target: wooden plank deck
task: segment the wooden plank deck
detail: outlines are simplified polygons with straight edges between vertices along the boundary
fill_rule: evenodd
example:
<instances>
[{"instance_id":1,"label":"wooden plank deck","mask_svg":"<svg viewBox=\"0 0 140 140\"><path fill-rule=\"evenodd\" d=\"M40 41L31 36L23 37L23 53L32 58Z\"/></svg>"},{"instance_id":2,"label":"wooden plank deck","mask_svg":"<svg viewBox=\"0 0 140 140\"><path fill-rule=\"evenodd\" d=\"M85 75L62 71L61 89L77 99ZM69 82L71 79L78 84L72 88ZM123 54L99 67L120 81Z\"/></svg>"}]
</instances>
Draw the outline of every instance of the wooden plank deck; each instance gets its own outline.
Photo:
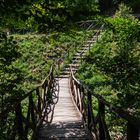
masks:
<instances>
[{"instance_id":1,"label":"wooden plank deck","mask_svg":"<svg viewBox=\"0 0 140 140\"><path fill-rule=\"evenodd\" d=\"M77 140L90 140L88 131L85 128L82 121L82 117L75 105L70 94L69 80L68 76L67 78L63 78L59 79L60 92L59 93L59 98L58 102L55 107L54 112L53 119L52 123L48 126L44 126L40 128L38 140Z\"/></svg>"}]
</instances>

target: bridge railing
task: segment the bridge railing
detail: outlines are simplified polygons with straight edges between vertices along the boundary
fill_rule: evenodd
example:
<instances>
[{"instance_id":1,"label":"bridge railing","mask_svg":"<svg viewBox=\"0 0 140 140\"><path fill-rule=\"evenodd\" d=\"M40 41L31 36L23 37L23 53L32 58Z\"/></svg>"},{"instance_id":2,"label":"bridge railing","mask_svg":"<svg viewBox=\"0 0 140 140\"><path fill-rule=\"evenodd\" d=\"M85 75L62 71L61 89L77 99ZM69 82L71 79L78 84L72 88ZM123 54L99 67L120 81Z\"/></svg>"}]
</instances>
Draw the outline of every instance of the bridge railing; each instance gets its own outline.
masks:
<instances>
[{"instance_id":1,"label":"bridge railing","mask_svg":"<svg viewBox=\"0 0 140 140\"><path fill-rule=\"evenodd\" d=\"M127 124L126 137L125 139L130 140L139 140L140 130L140 120L132 115L127 111L122 109L122 108L114 106L114 105L108 102L101 96L93 92L86 87L85 87L75 78L71 69L70 83L71 93L77 106L83 117L83 119L89 130L93 135L94 138L98 140L111 140L109 129L107 126L106 120L105 118L107 115L108 109L109 111L109 113L112 114L114 113L121 118L125 120ZM96 98L98 102L98 108L96 118L95 115L92 113L96 110L93 107L93 98Z\"/></svg>"},{"instance_id":2,"label":"bridge railing","mask_svg":"<svg viewBox=\"0 0 140 140\"><path fill-rule=\"evenodd\" d=\"M94 31L90 37L89 36L90 40L89 39L85 39L84 43L80 45L82 46L86 45L86 49L85 47L80 53L79 55L80 57L81 63L82 65L83 57L85 52L85 50L86 52L88 47L88 51L89 53L92 46L93 46L94 42L97 42L99 38L100 33L103 31L104 27L104 25L99 25L98 23L92 21L88 21L80 24L82 25L81 26L87 27L87 31L88 30L90 26L91 29L96 29L96 31ZM72 62L72 64L76 63L78 58L76 59Z\"/></svg>"},{"instance_id":3,"label":"bridge railing","mask_svg":"<svg viewBox=\"0 0 140 140\"><path fill-rule=\"evenodd\" d=\"M22 140L31 139L35 139L38 130L41 124L47 124L51 122L54 108L54 106L58 100L58 96L59 88L57 81L54 78L53 72L54 73L53 65L50 70L50 72L48 76L43 82L43 83L35 88L23 97L19 98L19 100L16 100L15 104L5 110L4 109L1 115L0 113L1 119L3 114L8 114L8 112L14 112L12 113L13 119L13 124L12 122L10 126L9 124L9 129L7 132L7 138L4 139L17 139Z\"/></svg>"},{"instance_id":4,"label":"bridge railing","mask_svg":"<svg viewBox=\"0 0 140 140\"><path fill-rule=\"evenodd\" d=\"M93 30L93 33L94 34L92 34L89 36L84 35L86 36L84 37L82 42L80 41L73 42L73 41L68 42L66 49L67 48L68 48L64 54L55 60L55 63L57 67L58 71L60 71L64 68L66 63L65 64L64 60L69 60L68 63L71 63L69 62L72 58L72 56L71 55L76 53L73 52L75 52L83 46L85 45L85 41L87 41L90 37L90 40L94 40L93 37L94 36L100 33L98 31L96 32L97 31L94 32L94 30L100 27L100 26L97 22L93 20L88 20L90 21L83 21L77 22L77 25L82 28L85 28L86 31L91 30ZM90 47L92 42L89 42L87 47ZM81 57L84 51L83 49L83 51L81 54Z\"/></svg>"}]
</instances>

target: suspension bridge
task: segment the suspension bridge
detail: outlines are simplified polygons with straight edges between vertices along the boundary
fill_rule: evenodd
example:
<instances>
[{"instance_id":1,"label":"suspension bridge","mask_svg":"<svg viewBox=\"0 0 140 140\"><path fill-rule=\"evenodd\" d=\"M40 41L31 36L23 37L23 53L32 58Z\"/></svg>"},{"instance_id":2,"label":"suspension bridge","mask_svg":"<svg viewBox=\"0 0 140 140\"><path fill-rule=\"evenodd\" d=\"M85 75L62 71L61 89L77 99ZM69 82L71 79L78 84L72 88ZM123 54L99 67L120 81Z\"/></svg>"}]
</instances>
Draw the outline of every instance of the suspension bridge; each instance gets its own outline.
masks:
<instances>
[{"instance_id":1,"label":"suspension bridge","mask_svg":"<svg viewBox=\"0 0 140 140\"><path fill-rule=\"evenodd\" d=\"M15 121L13 127L13 131L12 135L13 139L26 140L30 139L35 140L97 140L110 140L112 139L107 125L105 119L107 109L111 113L115 112L118 116L126 121L126 135L125 139L130 140L139 140L140 126L140 120L136 118L121 108L115 106L108 102L101 96L92 92L88 88L83 85L76 79L74 75L77 69L82 62L82 59L87 52L90 51L90 47L97 41L103 26L96 26L96 32L92 33L94 34L84 42L74 55L71 63L66 65L63 69L58 75L56 72L56 65L54 65L50 68L50 72L47 78L43 82L43 83L34 89L25 96L22 101L18 102L12 107L15 111ZM25 98L28 99L27 112L26 117L27 118L23 117L23 113L21 103ZM98 103L98 111L96 117L93 113L94 109L92 105L92 99L93 97L97 99ZM88 29L95 28L94 23L90 22L85 23L84 21L82 26L88 27ZM32 135L30 134L32 131Z\"/></svg>"}]
</instances>

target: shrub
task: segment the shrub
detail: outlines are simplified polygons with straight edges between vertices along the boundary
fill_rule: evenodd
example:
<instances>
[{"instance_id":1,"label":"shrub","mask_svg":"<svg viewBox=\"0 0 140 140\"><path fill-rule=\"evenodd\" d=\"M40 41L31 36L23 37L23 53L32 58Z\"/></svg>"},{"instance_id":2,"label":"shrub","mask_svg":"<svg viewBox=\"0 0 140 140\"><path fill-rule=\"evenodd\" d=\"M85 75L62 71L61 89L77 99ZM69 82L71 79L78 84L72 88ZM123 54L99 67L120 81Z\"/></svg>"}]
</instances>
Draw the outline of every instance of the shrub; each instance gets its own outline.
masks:
<instances>
[{"instance_id":1,"label":"shrub","mask_svg":"<svg viewBox=\"0 0 140 140\"><path fill-rule=\"evenodd\" d=\"M12 113L3 113L3 111L7 108L11 107L14 102L19 99L20 96L24 93L19 86L22 81L22 72L17 68L15 66L17 60L21 55L18 50L18 47L15 40L14 41L13 37L8 37L6 34L6 33L1 32L0 35L0 74L0 139L6 139L8 130L11 126L9 125L12 119L13 119L10 114Z\"/></svg>"},{"instance_id":2,"label":"shrub","mask_svg":"<svg viewBox=\"0 0 140 140\"><path fill-rule=\"evenodd\" d=\"M140 40L139 36L140 34L140 22L135 18L131 15L127 14L129 13L123 11L129 11L127 8L121 5L121 8L124 8L125 10L117 12L115 16L112 18L108 18L104 20L105 26L107 27L102 35L100 40L96 43L90 52L85 59L85 65L81 68L81 72L86 71L84 74L80 74L82 78L88 84L92 85L92 88L100 93L104 95L108 92L108 94L111 94L115 103L126 108L134 108L134 110L136 110L140 104L139 100L140 101L139 95L140 91L140 76L139 72L140 62L140 50L139 52ZM106 92L105 87L108 87Z\"/></svg>"}]
</instances>

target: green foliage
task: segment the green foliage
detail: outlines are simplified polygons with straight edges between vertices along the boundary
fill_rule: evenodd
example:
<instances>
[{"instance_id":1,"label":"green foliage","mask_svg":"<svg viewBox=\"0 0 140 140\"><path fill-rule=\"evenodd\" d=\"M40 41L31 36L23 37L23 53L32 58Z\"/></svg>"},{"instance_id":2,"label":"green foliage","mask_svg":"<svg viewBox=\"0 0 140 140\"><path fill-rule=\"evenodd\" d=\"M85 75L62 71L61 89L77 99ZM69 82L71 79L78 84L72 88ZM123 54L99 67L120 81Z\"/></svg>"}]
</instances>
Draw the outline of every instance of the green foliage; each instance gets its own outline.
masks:
<instances>
[{"instance_id":1,"label":"green foliage","mask_svg":"<svg viewBox=\"0 0 140 140\"><path fill-rule=\"evenodd\" d=\"M87 15L89 14L91 13L89 12L94 13L98 12L98 6L94 0L88 0L90 1L84 0L75 0L77 1L66 0L65 4L66 4L67 9L70 13L71 16L74 16L75 19L75 16L81 16L81 14L89 16Z\"/></svg>"},{"instance_id":2,"label":"green foliage","mask_svg":"<svg viewBox=\"0 0 140 140\"><path fill-rule=\"evenodd\" d=\"M66 32L54 32L48 35L44 34L27 34L23 35L15 34L12 36L8 36L4 33L1 34L0 39L0 50L1 48L0 57L0 94L1 92L0 99L0 115L8 108L13 106L12 105L23 97L27 93L32 89L35 84L39 84L48 74L51 65L57 62L60 57L63 64L69 59L66 57L69 51L69 55L72 55L74 49L75 50L77 45L80 44L88 33L88 31L86 35L84 31L73 27L72 29ZM0 139L11 139L13 124L15 117L13 111L7 112L0 116L0 135ZM28 111L25 104L22 111ZM71 45L75 44L75 46ZM24 102L26 103L26 99Z\"/></svg>"},{"instance_id":3,"label":"green foliage","mask_svg":"<svg viewBox=\"0 0 140 140\"><path fill-rule=\"evenodd\" d=\"M50 70L50 65L57 62L59 58L63 59L60 61L64 61L67 59L68 61L68 58L64 58L67 54L68 56L68 50L71 54L74 52L72 52L80 42L81 43L85 36L89 34L90 33L85 34L84 35L83 30L77 31L76 27L66 32L55 32L55 31L47 35L45 34L29 34L23 35L15 34L14 36L18 42L19 48L20 51L22 55L18 62L16 66L23 71L24 71L24 81L25 81L21 88L23 88L27 89L27 86L30 90L31 89L33 84L35 83L36 84L40 83L48 74L49 68ZM72 47L74 43L75 45L76 46Z\"/></svg>"},{"instance_id":4,"label":"green foliage","mask_svg":"<svg viewBox=\"0 0 140 140\"><path fill-rule=\"evenodd\" d=\"M83 84L85 84L92 90L96 93L101 95L108 101L115 105L117 105L128 111L135 116L139 117L140 111L139 107L140 105L140 48L140 21L129 14L129 8L121 4L120 9L113 17L103 19L102 18L100 22L104 24L105 26L104 30L99 36L98 40L90 50L90 51L84 59L83 64L79 70L77 76ZM106 121L111 135L113 139L117 139L118 135L120 138L118 139L125 139L126 133L126 121L120 118L117 114L113 114L110 110L106 109L107 113L106 114ZM95 110L98 108L97 101L93 98L93 105ZM96 114L96 110L92 113Z\"/></svg>"},{"instance_id":5,"label":"green foliage","mask_svg":"<svg viewBox=\"0 0 140 140\"><path fill-rule=\"evenodd\" d=\"M20 85L22 81L22 73L16 66L17 61L18 59L21 55L18 50L17 42L11 37L7 36L5 33L1 32L0 33L0 72L0 139L6 139L7 132L9 127L11 127L9 124L13 118L13 117L10 111L10 113L3 113L4 110L8 107L12 106L13 103L24 93L20 86ZM10 118L7 116L11 116Z\"/></svg>"},{"instance_id":6,"label":"green foliage","mask_svg":"<svg viewBox=\"0 0 140 140\"><path fill-rule=\"evenodd\" d=\"M40 2L41 1L33 3L32 4L28 10L28 20L26 22L27 26L32 28L36 30L42 31L43 32L49 30L47 29L54 27L52 28L56 28L59 26L56 24L62 24L61 26L65 25L62 23L65 22L65 16L64 14L65 12L64 7L60 2L56 1L55 2L53 1L42 1ZM63 12L64 10L64 13Z\"/></svg>"},{"instance_id":7,"label":"green foliage","mask_svg":"<svg viewBox=\"0 0 140 140\"><path fill-rule=\"evenodd\" d=\"M0 26L3 28L6 28L10 30L13 28L25 28L26 27L25 23L20 17L16 17L13 15L4 15L1 20Z\"/></svg>"},{"instance_id":8,"label":"green foliage","mask_svg":"<svg viewBox=\"0 0 140 140\"><path fill-rule=\"evenodd\" d=\"M1 27L6 28L12 29L13 28L25 28L26 26L25 27L25 23L26 17L25 19L26 13L26 9L29 7L22 4L24 3L20 3L20 2L15 0L11 2L12 1L6 0L2 1L0 3L0 21L1 19L0 25Z\"/></svg>"},{"instance_id":9,"label":"green foliage","mask_svg":"<svg viewBox=\"0 0 140 140\"><path fill-rule=\"evenodd\" d=\"M20 56L20 54L17 49L18 46L17 45L16 41L13 40L13 37L7 37L5 33L1 33L0 38L0 51L1 49L0 56L0 74L0 84L1 90L0 88L0 93L6 94L8 95L15 94L17 86L17 82L18 84L21 80L21 74L20 70L15 67L16 61Z\"/></svg>"},{"instance_id":10,"label":"green foliage","mask_svg":"<svg viewBox=\"0 0 140 140\"><path fill-rule=\"evenodd\" d=\"M128 15L131 16L130 14L132 13L132 9L124 4L122 2L119 6L119 7L115 14L116 17L127 17Z\"/></svg>"},{"instance_id":11,"label":"green foliage","mask_svg":"<svg viewBox=\"0 0 140 140\"><path fill-rule=\"evenodd\" d=\"M32 4L29 10L29 14L30 13L28 18L27 23L28 26L40 31L47 31L51 28L53 28L57 30L64 30L69 25L71 21L76 21L80 20L82 16L89 16L92 12L92 14L97 12L98 10L97 4L95 4L95 2L93 0L89 1L86 0L82 1L81 0L75 1L66 0L62 2L62 1L57 0L53 1L49 0L50 1L42 1L36 2Z\"/></svg>"},{"instance_id":12,"label":"green foliage","mask_svg":"<svg viewBox=\"0 0 140 140\"><path fill-rule=\"evenodd\" d=\"M139 69L140 65L140 51L139 53L140 39L139 37L140 33L140 25L139 21L132 16L126 12L126 16L124 11L128 11L125 6L122 12L117 12L115 16L111 18L104 19L104 22L107 27L105 31L103 32L101 37L99 41L95 44L91 51L85 59L85 63L83 67L79 70L81 71L80 77L84 80L85 83L89 85L97 92L107 97L106 98L110 100L109 94L112 96L111 99L115 103L126 108L132 108L136 111L138 108L140 101L139 95L140 91L140 73ZM83 75L82 71L86 71Z\"/></svg>"},{"instance_id":13,"label":"green foliage","mask_svg":"<svg viewBox=\"0 0 140 140\"><path fill-rule=\"evenodd\" d=\"M140 0L129 0L129 6L131 6L134 12L139 13L140 11Z\"/></svg>"},{"instance_id":14,"label":"green foliage","mask_svg":"<svg viewBox=\"0 0 140 140\"><path fill-rule=\"evenodd\" d=\"M112 8L114 1L112 0L98 0L99 6L100 11L104 14L104 12L105 12L111 8Z\"/></svg>"},{"instance_id":15,"label":"green foliage","mask_svg":"<svg viewBox=\"0 0 140 140\"><path fill-rule=\"evenodd\" d=\"M13 28L27 28L31 29L35 31L46 32L51 29L53 29L61 31L66 30L70 23L74 21L78 21L82 19L87 19L87 17L91 16L98 12L98 7L94 0L77 0L73 1L69 0L62 1L58 0L49 0L25 1L21 1L14 0L12 4L9 0L7 1L1 2L0 7L0 17L1 21L0 26L12 29Z\"/></svg>"}]
</instances>

